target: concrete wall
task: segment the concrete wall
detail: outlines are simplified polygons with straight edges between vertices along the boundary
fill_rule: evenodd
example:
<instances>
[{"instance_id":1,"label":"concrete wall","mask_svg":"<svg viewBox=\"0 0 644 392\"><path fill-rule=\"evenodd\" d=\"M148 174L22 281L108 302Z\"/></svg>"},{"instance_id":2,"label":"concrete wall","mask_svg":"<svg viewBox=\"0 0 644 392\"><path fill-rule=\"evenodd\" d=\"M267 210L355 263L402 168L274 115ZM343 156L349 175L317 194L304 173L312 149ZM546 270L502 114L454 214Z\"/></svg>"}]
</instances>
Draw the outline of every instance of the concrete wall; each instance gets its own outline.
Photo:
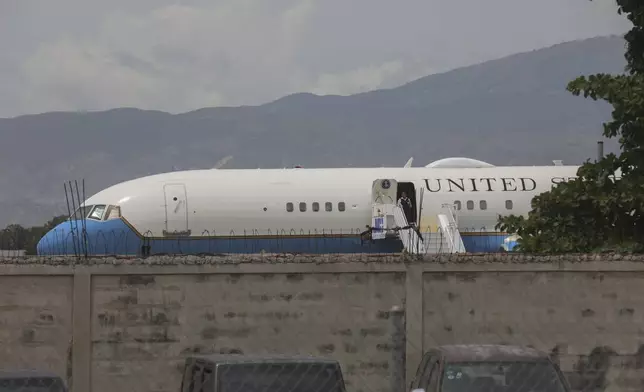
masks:
<instances>
[{"instance_id":1,"label":"concrete wall","mask_svg":"<svg viewBox=\"0 0 644 392\"><path fill-rule=\"evenodd\" d=\"M6 250L0 249L0 257L22 257L26 255L26 250Z\"/></svg>"},{"instance_id":2,"label":"concrete wall","mask_svg":"<svg viewBox=\"0 0 644 392\"><path fill-rule=\"evenodd\" d=\"M36 363L43 368L64 376L71 374L72 320L72 292L73 280L71 276L48 277L44 276L0 276L0 353L0 368L15 367L22 368L29 367Z\"/></svg>"},{"instance_id":3,"label":"concrete wall","mask_svg":"<svg viewBox=\"0 0 644 392\"><path fill-rule=\"evenodd\" d=\"M450 343L508 343L530 345L554 353L576 388L608 390L640 390L644 385L644 348L639 348L644 334L644 259L604 256L604 260L579 256L544 258L507 255L469 256L412 260L399 256L355 256L274 258L269 256L217 258L151 258L143 260L99 259L81 263L60 259L0 259L0 367L44 367L68 378L74 391L178 391L183 358L190 353L259 352L303 353L333 357L341 361L350 392L389 392L396 367L396 331L390 309L401 305L406 311L405 333L407 338L404 352L408 379L413 373L423 350L435 345Z\"/></svg>"}]
</instances>

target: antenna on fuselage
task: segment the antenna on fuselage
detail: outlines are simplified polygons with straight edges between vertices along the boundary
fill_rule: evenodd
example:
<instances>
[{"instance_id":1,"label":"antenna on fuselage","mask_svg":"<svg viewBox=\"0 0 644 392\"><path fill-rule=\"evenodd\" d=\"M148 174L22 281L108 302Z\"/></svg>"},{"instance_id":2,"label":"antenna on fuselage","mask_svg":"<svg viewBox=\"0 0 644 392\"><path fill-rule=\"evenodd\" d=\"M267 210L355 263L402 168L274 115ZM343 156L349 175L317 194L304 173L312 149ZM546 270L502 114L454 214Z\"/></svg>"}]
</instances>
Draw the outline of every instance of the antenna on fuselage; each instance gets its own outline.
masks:
<instances>
[{"instance_id":1,"label":"antenna on fuselage","mask_svg":"<svg viewBox=\"0 0 644 392\"><path fill-rule=\"evenodd\" d=\"M410 168L412 166L413 158L414 157L410 157L410 158L406 163L404 166L404 168Z\"/></svg>"}]
</instances>

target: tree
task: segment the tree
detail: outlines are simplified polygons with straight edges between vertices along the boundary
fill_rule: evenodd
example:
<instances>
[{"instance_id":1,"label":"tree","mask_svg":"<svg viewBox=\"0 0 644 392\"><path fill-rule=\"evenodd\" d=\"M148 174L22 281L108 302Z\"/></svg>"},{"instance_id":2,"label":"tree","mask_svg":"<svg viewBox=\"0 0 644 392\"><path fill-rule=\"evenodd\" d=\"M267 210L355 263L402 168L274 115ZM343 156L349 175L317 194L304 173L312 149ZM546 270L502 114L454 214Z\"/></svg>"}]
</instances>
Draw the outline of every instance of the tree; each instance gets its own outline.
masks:
<instances>
[{"instance_id":1,"label":"tree","mask_svg":"<svg viewBox=\"0 0 644 392\"><path fill-rule=\"evenodd\" d=\"M586 162L579 168L576 180L559 184L551 190L535 197L532 201L531 210L527 217L510 215L499 219L496 229L520 234L519 249L531 252L585 252L606 249L620 249L644 252L644 0L616 0L619 14L624 14L634 27L625 35L627 66L623 75L599 74L579 77L568 84L567 89L576 96L583 94L586 98L605 100L613 106L612 120L604 124L603 135L608 138L619 138L620 155L609 154L597 162Z\"/></svg>"},{"instance_id":2,"label":"tree","mask_svg":"<svg viewBox=\"0 0 644 392\"><path fill-rule=\"evenodd\" d=\"M28 230L20 225L16 224L10 224L4 229L0 232L0 248L7 250L22 250L27 242L28 234Z\"/></svg>"},{"instance_id":3,"label":"tree","mask_svg":"<svg viewBox=\"0 0 644 392\"><path fill-rule=\"evenodd\" d=\"M42 226L34 226L29 228L25 228L20 225L14 224L10 224L4 229L0 231L0 249L7 250L25 250L28 255L33 255L37 254L37 245L40 239L50 230L59 224L67 220L69 218L65 215L61 215L53 218Z\"/></svg>"}]
</instances>

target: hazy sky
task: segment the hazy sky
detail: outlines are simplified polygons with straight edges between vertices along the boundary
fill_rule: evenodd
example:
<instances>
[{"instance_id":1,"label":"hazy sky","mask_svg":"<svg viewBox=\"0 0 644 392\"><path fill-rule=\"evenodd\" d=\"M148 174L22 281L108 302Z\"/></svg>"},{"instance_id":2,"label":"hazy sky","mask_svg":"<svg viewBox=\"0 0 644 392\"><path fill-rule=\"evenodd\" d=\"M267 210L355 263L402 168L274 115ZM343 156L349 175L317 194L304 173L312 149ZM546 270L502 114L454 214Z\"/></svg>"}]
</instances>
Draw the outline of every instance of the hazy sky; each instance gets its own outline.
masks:
<instances>
[{"instance_id":1,"label":"hazy sky","mask_svg":"<svg viewBox=\"0 0 644 392\"><path fill-rule=\"evenodd\" d=\"M631 26L616 10L615 0L310 0L0 0L0 117L54 110L94 110L125 106L181 112L207 106L251 104L263 103L294 92L306 91L321 94L348 94L398 85L425 75L566 41L608 34L623 34Z\"/></svg>"}]
</instances>

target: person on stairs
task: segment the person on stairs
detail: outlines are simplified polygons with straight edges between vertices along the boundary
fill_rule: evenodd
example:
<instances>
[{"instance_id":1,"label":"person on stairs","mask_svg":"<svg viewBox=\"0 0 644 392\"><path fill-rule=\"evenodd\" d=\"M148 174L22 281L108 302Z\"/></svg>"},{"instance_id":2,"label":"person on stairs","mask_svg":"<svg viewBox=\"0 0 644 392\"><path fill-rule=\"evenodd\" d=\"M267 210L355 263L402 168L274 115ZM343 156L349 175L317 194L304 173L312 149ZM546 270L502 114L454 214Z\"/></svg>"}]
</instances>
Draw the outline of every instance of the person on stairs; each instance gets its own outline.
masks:
<instances>
[{"instance_id":1,"label":"person on stairs","mask_svg":"<svg viewBox=\"0 0 644 392\"><path fill-rule=\"evenodd\" d=\"M404 191L401 192L401 196L398 201L398 205L402 208L408 223L411 226L415 225L415 218L413 212L413 208L412 203L410 199Z\"/></svg>"}]
</instances>

